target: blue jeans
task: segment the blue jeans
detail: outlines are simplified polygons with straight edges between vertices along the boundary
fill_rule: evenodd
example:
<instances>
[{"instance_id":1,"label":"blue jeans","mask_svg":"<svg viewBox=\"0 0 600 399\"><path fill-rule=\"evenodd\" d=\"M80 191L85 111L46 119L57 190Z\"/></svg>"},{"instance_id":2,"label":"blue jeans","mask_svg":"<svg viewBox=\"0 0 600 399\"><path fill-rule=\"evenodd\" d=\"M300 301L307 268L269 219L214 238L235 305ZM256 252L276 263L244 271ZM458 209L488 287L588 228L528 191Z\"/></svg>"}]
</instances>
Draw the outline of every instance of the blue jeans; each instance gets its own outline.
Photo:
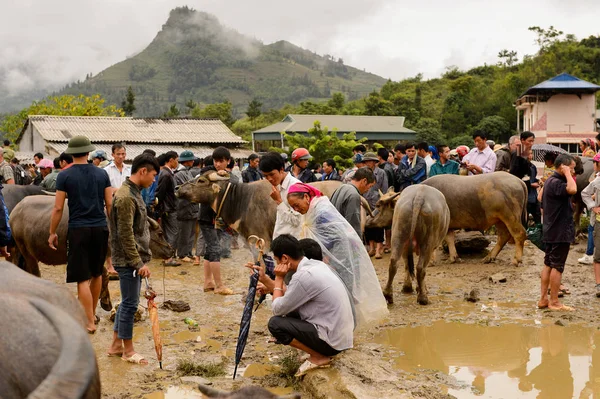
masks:
<instances>
[{"instance_id":1,"label":"blue jeans","mask_svg":"<svg viewBox=\"0 0 600 399\"><path fill-rule=\"evenodd\" d=\"M134 268L120 267L115 266L115 270L119 273L119 277L121 296L121 302L116 312L113 330L118 333L118 339L128 340L132 339L135 314L138 308L140 295L141 283L141 278L136 272L136 277L133 277Z\"/></svg>"},{"instance_id":2,"label":"blue jeans","mask_svg":"<svg viewBox=\"0 0 600 399\"><path fill-rule=\"evenodd\" d=\"M590 224L588 227L588 237L587 248L585 254L591 256L594 254L594 228L595 227ZM594 217L596 216L591 216Z\"/></svg>"}]
</instances>

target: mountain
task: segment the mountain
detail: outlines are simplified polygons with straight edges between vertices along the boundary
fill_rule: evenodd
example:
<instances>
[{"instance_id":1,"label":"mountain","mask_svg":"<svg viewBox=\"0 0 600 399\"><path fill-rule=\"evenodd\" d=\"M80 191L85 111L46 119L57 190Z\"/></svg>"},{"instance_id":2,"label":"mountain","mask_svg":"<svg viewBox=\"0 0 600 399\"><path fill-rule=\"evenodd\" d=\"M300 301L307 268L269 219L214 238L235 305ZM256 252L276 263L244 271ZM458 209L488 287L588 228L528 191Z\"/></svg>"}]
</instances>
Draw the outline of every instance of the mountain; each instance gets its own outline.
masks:
<instances>
[{"instance_id":1,"label":"mountain","mask_svg":"<svg viewBox=\"0 0 600 399\"><path fill-rule=\"evenodd\" d=\"M287 103L296 104L302 101L330 98L332 93L341 92L350 100L362 97L386 83L385 78L345 65L342 59L336 60L329 56L321 56L285 41L280 41L267 45L221 25L215 16L184 7L171 10L168 20L148 47L138 54L106 69L95 76L88 76L85 81L68 85L57 94L101 94L109 103L120 104L124 97L126 89L131 84L136 95L136 116L156 116L165 112L175 102L181 110L189 100L199 103L231 102L237 115L243 114L249 101L256 97L263 103L265 108L278 108Z\"/></svg>"}]
</instances>

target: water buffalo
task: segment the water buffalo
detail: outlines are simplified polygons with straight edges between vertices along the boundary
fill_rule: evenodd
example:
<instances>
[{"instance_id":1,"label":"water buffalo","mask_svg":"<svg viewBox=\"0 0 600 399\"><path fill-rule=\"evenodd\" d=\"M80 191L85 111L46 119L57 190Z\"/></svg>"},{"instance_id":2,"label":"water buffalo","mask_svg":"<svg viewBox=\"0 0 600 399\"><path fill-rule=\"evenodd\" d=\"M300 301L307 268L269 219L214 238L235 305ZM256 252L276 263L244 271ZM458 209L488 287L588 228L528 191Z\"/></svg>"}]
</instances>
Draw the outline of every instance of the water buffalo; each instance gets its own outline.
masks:
<instances>
[{"instance_id":1,"label":"water buffalo","mask_svg":"<svg viewBox=\"0 0 600 399\"><path fill-rule=\"evenodd\" d=\"M451 219L448 234L446 238L449 249L449 258L451 263L457 262L458 258L454 242L454 230L461 229L484 231L495 225L497 230L498 238L496 245L484 260L485 264L493 261L507 242L513 237L516 245L515 257L512 262L515 266L522 264L523 247L526 236L524 225L527 217L527 189L524 182L516 177L505 172L494 172L494 173L472 176L444 175L435 176L426 180L422 184L436 188L445 196L447 204L450 210ZM367 220L367 227L387 226L391 225L393 210L392 198L394 194L388 193L378 202L376 216Z\"/></svg>"},{"instance_id":2,"label":"water buffalo","mask_svg":"<svg viewBox=\"0 0 600 399\"><path fill-rule=\"evenodd\" d=\"M281 396L276 395L263 388L255 386L247 386L233 392L220 391L216 389L200 384L198 389L209 398L234 399L301 399L301 394L292 394Z\"/></svg>"},{"instance_id":3,"label":"water buffalo","mask_svg":"<svg viewBox=\"0 0 600 399\"><path fill-rule=\"evenodd\" d=\"M0 261L0 294L3 299L3 310L0 314L0 395L6 398L101 398L100 379L94 350L84 328L86 319L81 306L67 288L35 277L26 273L9 262Z\"/></svg>"},{"instance_id":4,"label":"water buffalo","mask_svg":"<svg viewBox=\"0 0 600 399\"><path fill-rule=\"evenodd\" d=\"M276 220L277 204L269 197L273 186L266 180L249 183L229 184L229 176L219 176L216 172L208 172L176 188L176 195L197 203L210 204L216 213L221 206L220 217L232 228L238 232L245 238L255 235L264 239L267 248L269 249ZM342 183L332 180L328 181L310 183L326 196L330 197Z\"/></svg>"},{"instance_id":5,"label":"water buffalo","mask_svg":"<svg viewBox=\"0 0 600 399\"><path fill-rule=\"evenodd\" d=\"M23 199L14 209L10 217L10 223L18 254L14 263L18 265L28 272L40 277L39 262L49 265L61 265L67 263L67 254L66 241L68 225L68 206L66 206L60 223L57 232L59 239L59 244L56 251L50 248L47 241L49 233L50 221L50 216L55 203L55 198L50 196L31 196ZM159 224L148 217L151 236L150 247L153 257L159 259L166 259L172 256L173 250L165 240ZM112 309L108 287L108 277L105 271L103 275L103 287L100 299L103 309L108 310Z\"/></svg>"},{"instance_id":6,"label":"water buffalo","mask_svg":"<svg viewBox=\"0 0 600 399\"><path fill-rule=\"evenodd\" d=\"M428 304L427 289L424 281L427 267L435 250L442 241L447 233L450 222L450 212L444 196L439 190L423 185L409 186L404 190L394 206L392 227L391 250L388 279L386 286L383 292L388 303L393 303L393 281L398 267L398 263L401 257L405 265L406 273L402 292L407 293L413 293L412 280L415 276L414 271L413 248L420 254L417 265L417 283L418 303L422 305Z\"/></svg>"},{"instance_id":7,"label":"water buffalo","mask_svg":"<svg viewBox=\"0 0 600 399\"><path fill-rule=\"evenodd\" d=\"M33 185L2 185L2 192L5 202L5 204L10 214L17 204L23 199L28 196L43 195L52 195L44 190L43 191L41 187Z\"/></svg>"}]
</instances>

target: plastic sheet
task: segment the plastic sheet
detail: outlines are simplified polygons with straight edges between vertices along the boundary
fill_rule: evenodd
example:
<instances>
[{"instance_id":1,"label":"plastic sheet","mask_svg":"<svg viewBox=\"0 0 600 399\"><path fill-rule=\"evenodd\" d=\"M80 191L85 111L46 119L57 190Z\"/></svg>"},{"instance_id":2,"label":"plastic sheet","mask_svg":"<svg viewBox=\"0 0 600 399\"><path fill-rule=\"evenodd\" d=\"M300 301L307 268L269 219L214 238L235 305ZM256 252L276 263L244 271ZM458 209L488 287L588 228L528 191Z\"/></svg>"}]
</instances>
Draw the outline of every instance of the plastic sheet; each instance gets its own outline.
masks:
<instances>
[{"instance_id":1,"label":"plastic sheet","mask_svg":"<svg viewBox=\"0 0 600 399\"><path fill-rule=\"evenodd\" d=\"M346 286L354 302L357 326L368 325L379 321L388 315L387 305L371 260L361 240L352 227L330 202L327 197L316 197L311 201L309 209L305 216L302 226L302 238L310 238L316 240L322 248L324 259L339 276Z\"/></svg>"}]
</instances>

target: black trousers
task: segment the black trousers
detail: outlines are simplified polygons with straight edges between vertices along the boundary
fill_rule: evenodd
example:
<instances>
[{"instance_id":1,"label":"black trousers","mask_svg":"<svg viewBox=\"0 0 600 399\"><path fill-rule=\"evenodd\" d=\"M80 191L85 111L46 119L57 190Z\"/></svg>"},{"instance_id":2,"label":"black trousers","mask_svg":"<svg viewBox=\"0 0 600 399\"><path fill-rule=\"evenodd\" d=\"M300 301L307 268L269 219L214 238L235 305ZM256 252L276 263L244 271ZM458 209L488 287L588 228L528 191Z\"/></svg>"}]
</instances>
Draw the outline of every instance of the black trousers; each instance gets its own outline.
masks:
<instances>
[{"instance_id":1,"label":"black trousers","mask_svg":"<svg viewBox=\"0 0 600 399\"><path fill-rule=\"evenodd\" d=\"M270 332L277 340L278 344L289 345L293 339L295 339L318 353L325 356L334 356L341 352L333 348L326 342L320 339L316 328L311 324L294 317L286 316L288 317L274 316L269 320L268 327Z\"/></svg>"}]
</instances>

